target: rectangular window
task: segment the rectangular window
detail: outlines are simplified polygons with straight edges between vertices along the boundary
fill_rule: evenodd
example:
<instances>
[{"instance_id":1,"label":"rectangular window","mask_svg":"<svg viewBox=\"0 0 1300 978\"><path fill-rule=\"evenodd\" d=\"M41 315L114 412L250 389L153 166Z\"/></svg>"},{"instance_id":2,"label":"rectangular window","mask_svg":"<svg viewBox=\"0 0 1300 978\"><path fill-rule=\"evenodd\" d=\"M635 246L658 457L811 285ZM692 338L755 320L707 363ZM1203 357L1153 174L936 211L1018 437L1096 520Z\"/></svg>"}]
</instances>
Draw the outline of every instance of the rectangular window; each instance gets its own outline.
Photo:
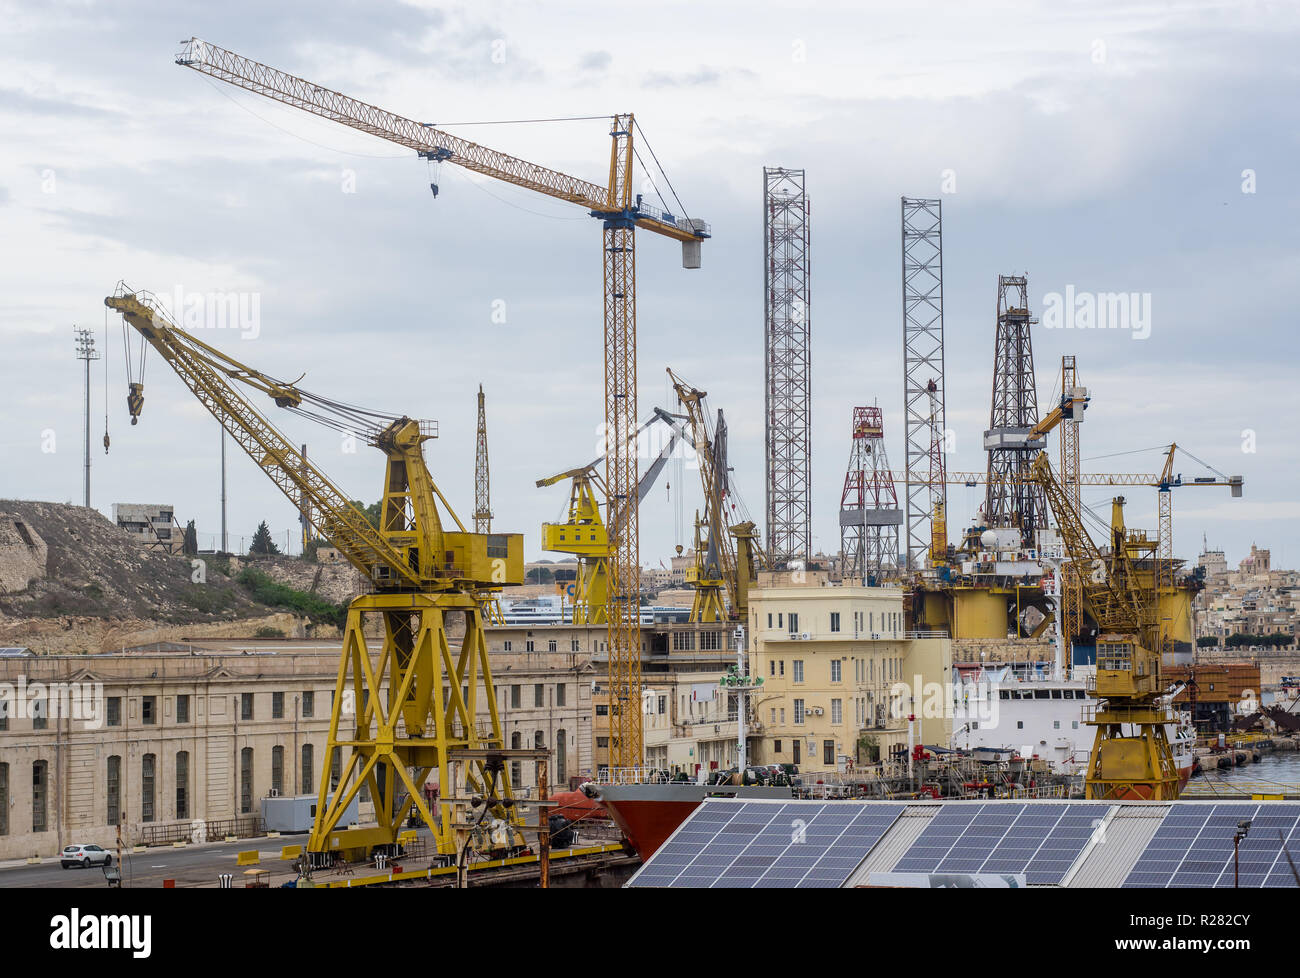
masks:
<instances>
[{"instance_id":1,"label":"rectangular window","mask_svg":"<svg viewBox=\"0 0 1300 978\"><path fill-rule=\"evenodd\" d=\"M804 699L795 699L793 704L794 712L793 724L800 725L804 723Z\"/></svg>"},{"instance_id":2,"label":"rectangular window","mask_svg":"<svg viewBox=\"0 0 1300 978\"><path fill-rule=\"evenodd\" d=\"M576 638L571 640L571 651L576 653L580 651L580 641Z\"/></svg>"},{"instance_id":3,"label":"rectangular window","mask_svg":"<svg viewBox=\"0 0 1300 978\"><path fill-rule=\"evenodd\" d=\"M534 706L539 708L545 706L545 688L543 684L535 684L534 691Z\"/></svg>"},{"instance_id":4,"label":"rectangular window","mask_svg":"<svg viewBox=\"0 0 1300 978\"><path fill-rule=\"evenodd\" d=\"M555 706L562 707L566 706L566 692L567 686L563 683L558 683L555 688Z\"/></svg>"},{"instance_id":5,"label":"rectangular window","mask_svg":"<svg viewBox=\"0 0 1300 978\"><path fill-rule=\"evenodd\" d=\"M548 652L556 652L558 649L556 640L548 640Z\"/></svg>"},{"instance_id":6,"label":"rectangular window","mask_svg":"<svg viewBox=\"0 0 1300 978\"><path fill-rule=\"evenodd\" d=\"M106 725L113 727L121 725L121 697L110 697L106 699Z\"/></svg>"},{"instance_id":7,"label":"rectangular window","mask_svg":"<svg viewBox=\"0 0 1300 978\"><path fill-rule=\"evenodd\" d=\"M609 744L609 737L597 737L596 739L598 748L607 749Z\"/></svg>"},{"instance_id":8,"label":"rectangular window","mask_svg":"<svg viewBox=\"0 0 1300 978\"><path fill-rule=\"evenodd\" d=\"M776 660L769 660L769 676L776 676Z\"/></svg>"},{"instance_id":9,"label":"rectangular window","mask_svg":"<svg viewBox=\"0 0 1300 978\"><path fill-rule=\"evenodd\" d=\"M503 643L503 651L508 652L512 651L512 642L509 640L505 640Z\"/></svg>"},{"instance_id":10,"label":"rectangular window","mask_svg":"<svg viewBox=\"0 0 1300 978\"><path fill-rule=\"evenodd\" d=\"M793 670L793 682L798 683L804 682L804 660L793 660L792 664Z\"/></svg>"},{"instance_id":11,"label":"rectangular window","mask_svg":"<svg viewBox=\"0 0 1300 978\"><path fill-rule=\"evenodd\" d=\"M784 707L781 707L779 713L780 711L780 722L783 726L786 722L786 711Z\"/></svg>"},{"instance_id":12,"label":"rectangular window","mask_svg":"<svg viewBox=\"0 0 1300 978\"><path fill-rule=\"evenodd\" d=\"M47 828L47 799L48 777L48 763L43 760L34 763L32 769L32 832L44 832Z\"/></svg>"},{"instance_id":13,"label":"rectangular window","mask_svg":"<svg viewBox=\"0 0 1300 978\"><path fill-rule=\"evenodd\" d=\"M772 614L768 612L767 617L767 626L769 629L772 628Z\"/></svg>"},{"instance_id":14,"label":"rectangular window","mask_svg":"<svg viewBox=\"0 0 1300 978\"><path fill-rule=\"evenodd\" d=\"M9 764L0 762L0 836L9 835L9 811L10 807L9 788Z\"/></svg>"},{"instance_id":15,"label":"rectangular window","mask_svg":"<svg viewBox=\"0 0 1300 978\"><path fill-rule=\"evenodd\" d=\"M798 623L798 617L797 613L791 613L788 615L789 623L789 632L792 634L799 632Z\"/></svg>"},{"instance_id":16,"label":"rectangular window","mask_svg":"<svg viewBox=\"0 0 1300 978\"><path fill-rule=\"evenodd\" d=\"M526 640L526 644L525 651L530 653L534 651L534 640L530 639Z\"/></svg>"},{"instance_id":17,"label":"rectangular window","mask_svg":"<svg viewBox=\"0 0 1300 978\"><path fill-rule=\"evenodd\" d=\"M32 717L33 730L42 730L47 729L48 723L48 700L43 698L32 701L30 708Z\"/></svg>"},{"instance_id":18,"label":"rectangular window","mask_svg":"<svg viewBox=\"0 0 1300 978\"><path fill-rule=\"evenodd\" d=\"M190 722L190 696L186 694L176 696L176 723L182 724Z\"/></svg>"},{"instance_id":19,"label":"rectangular window","mask_svg":"<svg viewBox=\"0 0 1300 978\"><path fill-rule=\"evenodd\" d=\"M151 822L155 820L155 764L156 758L154 754L146 754L142 756L141 773L141 821L146 822Z\"/></svg>"},{"instance_id":20,"label":"rectangular window","mask_svg":"<svg viewBox=\"0 0 1300 978\"><path fill-rule=\"evenodd\" d=\"M304 691L302 694L301 707L303 718L312 718L314 715L314 691Z\"/></svg>"},{"instance_id":21,"label":"rectangular window","mask_svg":"<svg viewBox=\"0 0 1300 978\"><path fill-rule=\"evenodd\" d=\"M254 715L253 708L253 693L241 693L241 720L252 720Z\"/></svg>"},{"instance_id":22,"label":"rectangular window","mask_svg":"<svg viewBox=\"0 0 1300 978\"><path fill-rule=\"evenodd\" d=\"M831 720L832 724L837 725L842 723L842 699L831 699Z\"/></svg>"},{"instance_id":23,"label":"rectangular window","mask_svg":"<svg viewBox=\"0 0 1300 978\"><path fill-rule=\"evenodd\" d=\"M253 749L246 747L241 750L240 763L240 812L245 814L252 812L253 786Z\"/></svg>"},{"instance_id":24,"label":"rectangular window","mask_svg":"<svg viewBox=\"0 0 1300 978\"><path fill-rule=\"evenodd\" d=\"M189 818L188 796L188 779L189 757L188 752L183 751L176 753L175 766L176 816L177 820L184 820Z\"/></svg>"},{"instance_id":25,"label":"rectangular window","mask_svg":"<svg viewBox=\"0 0 1300 978\"><path fill-rule=\"evenodd\" d=\"M717 651L721 649L721 632L715 631L709 631L700 633L700 649L703 651Z\"/></svg>"},{"instance_id":26,"label":"rectangular window","mask_svg":"<svg viewBox=\"0 0 1300 978\"><path fill-rule=\"evenodd\" d=\"M107 758L106 781L107 807L107 825L117 825L121 819L121 758L118 754Z\"/></svg>"},{"instance_id":27,"label":"rectangular window","mask_svg":"<svg viewBox=\"0 0 1300 978\"><path fill-rule=\"evenodd\" d=\"M284 750L282 746L277 745L272 748L271 779L271 791L278 796L283 793L283 762Z\"/></svg>"},{"instance_id":28,"label":"rectangular window","mask_svg":"<svg viewBox=\"0 0 1300 978\"><path fill-rule=\"evenodd\" d=\"M840 615L837 611L830 614L830 632L840 632Z\"/></svg>"},{"instance_id":29,"label":"rectangular window","mask_svg":"<svg viewBox=\"0 0 1300 978\"><path fill-rule=\"evenodd\" d=\"M773 740L773 746L774 754L780 754L782 751L782 740Z\"/></svg>"},{"instance_id":30,"label":"rectangular window","mask_svg":"<svg viewBox=\"0 0 1300 978\"><path fill-rule=\"evenodd\" d=\"M832 660L830 664L831 668L831 682L838 683L842 681L842 662L839 660Z\"/></svg>"},{"instance_id":31,"label":"rectangular window","mask_svg":"<svg viewBox=\"0 0 1300 978\"><path fill-rule=\"evenodd\" d=\"M784 660L779 660L779 676L784 677L785 673L785 665Z\"/></svg>"},{"instance_id":32,"label":"rectangular window","mask_svg":"<svg viewBox=\"0 0 1300 978\"><path fill-rule=\"evenodd\" d=\"M336 789L341 779L342 771L342 753L340 747L335 747L331 758L330 791Z\"/></svg>"},{"instance_id":33,"label":"rectangular window","mask_svg":"<svg viewBox=\"0 0 1300 978\"><path fill-rule=\"evenodd\" d=\"M512 685L510 703L511 708L520 708L521 704L521 687L518 685Z\"/></svg>"},{"instance_id":34,"label":"rectangular window","mask_svg":"<svg viewBox=\"0 0 1300 978\"><path fill-rule=\"evenodd\" d=\"M272 692L272 719L282 719L284 715L284 692Z\"/></svg>"},{"instance_id":35,"label":"rectangular window","mask_svg":"<svg viewBox=\"0 0 1300 978\"><path fill-rule=\"evenodd\" d=\"M597 704L595 710L595 716L609 716L609 708L607 704Z\"/></svg>"},{"instance_id":36,"label":"rectangular window","mask_svg":"<svg viewBox=\"0 0 1300 978\"><path fill-rule=\"evenodd\" d=\"M314 779L314 745L306 742L301 749L301 794L311 794L315 792Z\"/></svg>"},{"instance_id":37,"label":"rectangular window","mask_svg":"<svg viewBox=\"0 0 1300 978\"><path fill-rule=\"evenodd\" d=\"M156 696L143 696L141 702L141 719L143 724L148 725L153 725L157 723L157 700Z\"/></svg>"},{"instance_id":38,"label":"rectangular window","mask_svg":"<svg viewBox=\"0 0 1300 978\"><path fill-rule=\"evenodd\" d=\"M832 740L826 740L823 744L823 763L827 766L835 765L835 742Z\"/></svg>"},{"instance_id":39,"label":"rectangular window","mask_svg":"<svg viewBox=\"0 0 1300 978\"><path fill-rule=\"evenodd\" d=\"M657 698L657 710L658 714L663 715L666 711L666 703L667 697L662 695Z\"/></svg>"},{"instance_id":40,"label":"rectangular window","mask_svg":"<svg viewBox=\"0 0 1300 978\"><path fill-rule=\"evenodd\" d=\"M776 708L772 707L774 708L770 708L770 723L775 725L776 721Z\"/></svg>"}]
</instances>

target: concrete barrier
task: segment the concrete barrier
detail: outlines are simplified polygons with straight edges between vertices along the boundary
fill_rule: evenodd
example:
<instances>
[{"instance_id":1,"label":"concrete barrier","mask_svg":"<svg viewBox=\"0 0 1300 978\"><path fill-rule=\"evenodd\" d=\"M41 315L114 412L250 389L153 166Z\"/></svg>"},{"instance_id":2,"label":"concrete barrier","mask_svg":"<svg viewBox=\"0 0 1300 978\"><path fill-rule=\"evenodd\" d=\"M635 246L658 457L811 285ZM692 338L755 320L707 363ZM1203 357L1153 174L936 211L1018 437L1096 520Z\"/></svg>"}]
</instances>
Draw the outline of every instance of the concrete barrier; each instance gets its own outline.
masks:
<instances>
[{"instance_id":1,"label":"concrete barrier","mask_svg":"<svg viewBox=\"0 0 1300 978\"><path fill-rule=\"evenodd\" d=\"M237 865L241 866L252 865L256 865L260 863L260 854L258 850L242 851L237 853Z\"/></svg>"},{"instance_id":2,"label":"concrete barrier","mask_svg":"<svg viewBox=\"0 0 1300 978\"><path fill-rule=\"evenodd\" d=\"M285 860L297 859L303 855L303 845L287 845L282 847L280 859Z\"/></svg>"}]
</instances>

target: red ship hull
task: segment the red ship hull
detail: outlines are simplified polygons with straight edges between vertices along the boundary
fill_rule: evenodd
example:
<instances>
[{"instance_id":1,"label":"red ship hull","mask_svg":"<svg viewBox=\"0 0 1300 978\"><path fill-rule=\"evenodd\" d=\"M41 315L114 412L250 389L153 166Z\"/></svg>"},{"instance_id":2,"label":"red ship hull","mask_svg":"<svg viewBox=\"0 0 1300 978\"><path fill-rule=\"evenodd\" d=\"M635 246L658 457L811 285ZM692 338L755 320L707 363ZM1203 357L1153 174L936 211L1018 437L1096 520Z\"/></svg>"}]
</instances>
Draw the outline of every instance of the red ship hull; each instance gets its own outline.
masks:
<instances>
[{"instance_id":1,"label":"red ship hull","mask_svg":"<svg viewBox=\"0 0 1300 978\"><path fill-rule=\"evenodd\" d=\"M666 784L593 785L584 786L594 791L598 800L625 835L642 860L649 859L707 797L724 797L789 798L793 795L789 788L707 785L670 783Z\"/></svg>"}]
</instances>

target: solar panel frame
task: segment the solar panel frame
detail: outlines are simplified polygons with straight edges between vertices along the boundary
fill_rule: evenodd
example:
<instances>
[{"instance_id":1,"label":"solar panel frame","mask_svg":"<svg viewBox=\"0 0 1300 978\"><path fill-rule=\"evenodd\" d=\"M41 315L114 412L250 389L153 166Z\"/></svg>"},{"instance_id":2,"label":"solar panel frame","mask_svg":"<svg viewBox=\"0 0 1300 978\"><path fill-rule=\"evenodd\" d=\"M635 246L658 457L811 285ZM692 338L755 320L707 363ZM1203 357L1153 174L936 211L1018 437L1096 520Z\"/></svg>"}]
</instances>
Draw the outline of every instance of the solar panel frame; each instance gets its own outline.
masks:
<instances>
[{"instance_id":1,"label":"solar panel frame","mask_svg":"<svg viewBox=\"0 0 1300 978\"><path fill-rule=\"evenodd\" d=\"M685 886L766 888L771 887L809 888L841 886L907 807L903 804L847 802L813 803L738 802L707 799L626 885L630 887L652 886L675 887Z\"/></svg>"},{"instance_id":2,"label":"solar panel frame","mask_svg":"<svg viewBox=\"0 0 1300 978\"><path fill-rule=\"evenodd\" d=\"M1239 802L1208 804L1174 803L1122 882L1123 888L1174 887L1224 888L1236 885L1268 888L1295 887L1296 883L1283 852L1283 844L1293 848L1300 844L1300 804L1277 802ZM1241 820L1251 819L1250 833L1240 841L1235 861L1232 839Z\"/></svg>"},{"instance_id":3,"label":"solar panel frame","mask_svg":"<svg viewBox=\"0 0 1300 978\"><path fill-rule=\"evenodd\" d=\"M949 803L934 817L894 865L893 872L938 873L1005 873L1024 874L1029 884L1060 884L1097 831L1097 827L1110 809L1110 804L1080 803L1036 805L998 803Z\"/></svg>"}]
</instances>

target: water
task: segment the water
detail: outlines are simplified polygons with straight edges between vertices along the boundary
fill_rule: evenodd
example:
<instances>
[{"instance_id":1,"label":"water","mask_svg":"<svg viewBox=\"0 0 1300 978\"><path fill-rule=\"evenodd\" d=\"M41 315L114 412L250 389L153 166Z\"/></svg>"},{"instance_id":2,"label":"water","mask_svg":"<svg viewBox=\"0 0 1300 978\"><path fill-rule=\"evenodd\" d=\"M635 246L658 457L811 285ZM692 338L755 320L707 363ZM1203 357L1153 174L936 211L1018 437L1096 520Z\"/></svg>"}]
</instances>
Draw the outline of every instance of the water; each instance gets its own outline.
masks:
<instances>
[{"instance_id":1,"label":"water","mask_svg":"<svg viewBox=\"0 0 1300 978\"><path fill-rule=\"evenodd\" d=\"M1226 786L1235 783L1252 782L1257 784L1261 782L1270 782L1291 786L1300 786L1300 751L1290 751L1263 755L1259 763L1251 763L1224 770L1213 769L1204 774L1193 779L1191 784L1224 782Z\"/></svg>"}]
</instances>

